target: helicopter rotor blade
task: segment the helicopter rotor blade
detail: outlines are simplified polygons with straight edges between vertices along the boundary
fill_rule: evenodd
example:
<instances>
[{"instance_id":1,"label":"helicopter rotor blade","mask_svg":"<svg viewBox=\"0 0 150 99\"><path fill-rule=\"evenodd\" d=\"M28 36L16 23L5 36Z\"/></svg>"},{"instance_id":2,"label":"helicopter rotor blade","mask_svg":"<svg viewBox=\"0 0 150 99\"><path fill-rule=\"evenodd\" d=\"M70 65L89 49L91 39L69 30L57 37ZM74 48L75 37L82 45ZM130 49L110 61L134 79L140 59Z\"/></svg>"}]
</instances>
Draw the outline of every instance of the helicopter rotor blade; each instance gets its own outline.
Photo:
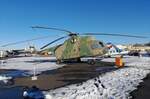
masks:
<instances>
[{"instance_id":1,"label":"helicopter rotor blade","mask_svg":"<svg viewBox=\"0 0 150 99\"><path fill-rule=\"evenodd\" d=\"M99 35L112 36L116 36L127 37L140 38L146 38L148 37L140 36L131 35L119 34L107 33L84 33L79 35Z\"/></svg>"},{"instance_id":2,"label":"helicopter rotor blade","mask_svg":"<svg viewBox=\"0 0 150 99\"><path fill-rule=\"evenodd\" d=\"M58 41L67 37L69 36L63 36L65 37L61 37L47 44L40 48L41 49L43 49L48 46Z\"/></svg>"},{"instance_id":3,"label":"helicopter rotor blade","mask_svg":"<svg viewBox=\"0 0 150 99\"><path fill-rule=\"evenodd\" d=\"M40 37L31 39L20 41L12 43L10 43L0 46L3 47L9 46L13 45L20 44L28 42L37 40L41 39L50 38L52 36L42 36L44 37Z\"/></svg>"},{"instance_id":4,"label":"helicopter rotor blade","mask_svg":"<svg viewBox=\"0 0 150 99\"><path fill-rule=\"evenodd\" d=\"M64 29L57 28L49 27L36 26L31 26L31 28L35 28L44 29L48 29L60 31L66 32L70 34L72 34L72 32L68 30Z\"/></svg>"}]
</instances>

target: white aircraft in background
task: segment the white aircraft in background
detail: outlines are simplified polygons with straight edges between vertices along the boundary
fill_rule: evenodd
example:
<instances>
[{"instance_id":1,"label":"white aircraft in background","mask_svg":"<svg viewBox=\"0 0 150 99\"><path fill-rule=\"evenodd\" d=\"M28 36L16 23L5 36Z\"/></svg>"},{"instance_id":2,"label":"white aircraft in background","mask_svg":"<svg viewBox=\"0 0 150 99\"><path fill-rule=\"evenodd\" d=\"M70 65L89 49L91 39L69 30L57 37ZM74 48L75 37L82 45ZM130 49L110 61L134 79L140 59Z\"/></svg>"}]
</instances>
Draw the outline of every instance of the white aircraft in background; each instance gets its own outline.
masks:
<instances>
[{"instance_id":1,"label":"white aircraft in background","mask_svg":"<svg viewBox=\"0 0 150 99\"><path fill-rule=\"evenodd\" d=\"M0 48L0 58L6 58L6 57L10 58L18 56L31 56L32 53L36 52L36 48L33 46L29 46L24 49L15 49L5 50L1 50Z\"/></svg>"},{"instance_id":2,"label":"white aircraft in background","mask_svg":"<svg viewBox=\"0 0 150 99\"><path fill-rule=\"evenodd\" d=\"M111 43L107 43L108 49L109 47L108 53L105 54L105 56L110 57L115 57L119 55L125 56L123 55L128 55L129 51L124 47L121 45L115 45Z\"/></svg>"},{"instance_id":3,"label":"white aircraft in background","mask_svg":"<svg viewBox=\"0 0 150 99\"><path fill-rule=\"evenodd\" d=\"M8 51L6 50L0 50L0 58L3 58L8 57Z\"/></svg>"}]
</instances>

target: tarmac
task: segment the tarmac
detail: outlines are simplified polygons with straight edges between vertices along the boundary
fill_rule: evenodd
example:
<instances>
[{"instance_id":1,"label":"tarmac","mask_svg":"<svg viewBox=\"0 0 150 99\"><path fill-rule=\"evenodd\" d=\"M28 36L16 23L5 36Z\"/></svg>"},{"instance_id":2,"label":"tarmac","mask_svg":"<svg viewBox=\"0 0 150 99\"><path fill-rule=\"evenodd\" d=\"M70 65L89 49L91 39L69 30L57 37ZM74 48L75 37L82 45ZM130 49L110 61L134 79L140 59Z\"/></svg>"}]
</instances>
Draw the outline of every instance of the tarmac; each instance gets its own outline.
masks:
<instances>
[{"instance_id":1,"label":"tarmac","mask_svg":"<svg viewBox=\"0 0 150 99\"><path fill-rule=\"evenodd\" d=\"M13 81L12 85L4 87L0 87L0 93L1 99L20 99L24 97L22 97L23 87L27 86L29 87L36 86L42 90L47 91L47 90L56 89L62 87L67 86L71 84L75 84L77 83L79 84L93 78L95 78L102 74L113 71L117 70L116 66L115 68L114 66L114 62L102 62L100 61L93 65L90 65L85 62L79 63L65 63L66 65L57 69L50 70L44 71L40 74L37 75L38 79L36 80L31 80L31 76L23 77L17 77L13 79ZM132 99L149 99L150 95L149 93L150 91L150 73L144 80L144 82L140 83L137 90L131 92ZM15 71L17 70L9 70L1 69L1 74L8 72ZM20 73L21 75L21 72Z\"/></svg>"},{"instance_id":2,"label":"tarmac","mask_svg":"<svg viewBox=\"0 0 150 99\"><path fill-rule=\"evenodd\" d=\"M150 99L150 73L144 80L144 82L140 83L140 86L139 84L138 89L130 93L132 97L132 99Z\"/></svg>"},{"instance_id":3,"label":"tarmac","mask_svg":"<svg viewBox=\"0 0 150 99\"><path fill-rule=\"evenodd\" d=\"M41 73L43 74L37 75L37 80L31 80L31 77L27 77L15 78L14 81L14 86L27 86L29 87L36 86L42 90L47 90L54 89L68 85L77 83L81 83L93 78L94 78L106 72L109 72L117 69L118 68L114 67L114 63L109 62L100 62L93 65L89 65L86 63L70 63L58 69L45 71Z\"/></svg>"},{"instance_id":4,"label":"tarmac","mask_svg":"<svg viewBox=\"0 0 150 99\"><path fill-rule=\"evenodd\" d=\"M116 67L112 67L114 66L114 63L110 62L101 62L97 63L94 65L90 65L86 63L82 62L84 63L69 63L66 65L58 69L45 71L38 75L37 74L38 78L37 80L31 80L31 76L29 77L18 77L14 79L12 85L4 87L0 87L0 93L1 99L22 99L23 88L27 86L28 87L36 86L37 87L41 90L44 91L58 88L63 87L72 84L80 83L79 84L88 80L96 77L106 72L110 72L116 70ZM12 70L6 70L2 69L1 71L4 73L9 71L10 72ZM13 69L12 71L14 71Z\"/></svg>"}]
</instances>

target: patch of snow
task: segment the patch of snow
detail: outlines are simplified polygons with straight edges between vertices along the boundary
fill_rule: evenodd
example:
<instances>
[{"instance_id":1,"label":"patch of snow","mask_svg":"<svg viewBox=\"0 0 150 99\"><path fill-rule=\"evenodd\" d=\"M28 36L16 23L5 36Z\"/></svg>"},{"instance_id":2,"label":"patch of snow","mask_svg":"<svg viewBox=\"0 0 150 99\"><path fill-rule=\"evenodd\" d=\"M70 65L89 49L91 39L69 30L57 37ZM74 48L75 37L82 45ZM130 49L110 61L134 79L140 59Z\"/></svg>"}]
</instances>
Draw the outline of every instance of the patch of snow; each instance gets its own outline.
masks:
<instances>
[{"instance_id":1,"label":"patch of snow","mask_svg":"<svg viewBox=\"0 0 150 99\"><path fill-rule=\"evenodd\" d=\"M1 76L0 74L0 81L1 81L5 83L7 83L9 79L12 79L12 77Z\"/></svg>"},{"instance_id":2,"label":"patch of snow","mask_svg":"<svg viewBox=\"0 0 150 99\"><path fill-rule=\"evenodd\" d=\"M131 57L127 57L123 58L123 63L124 61L126 66L131 66L132 67L146 69L150 69L150 57L141 57L129 56ZM102 61L111 62L115 62L115 58L105 58L107 59L103 59Z\"/></svg>"},{"instance_id":3,"label":"patch of snow","mask_svg":"<svg viewBox=\"0 0 150 99\"><path fill-rule=\"evenodd\" d=\"M150 69L150 58L148 57L138 57L135 59L129 60L129 58L127 63L126 61L126 65L132 67L146 69Z\"/></svg>"},{"instance_id":4,"label":"patch of snow","mask_svg":"<svg viewBox=\"0 0 150 99\"><path fill-rule=\"evenodd\" d=\"M36 69L36 74L38 74L42 72L43 71L56 69L61 67L65 65L57 65L56 62L52 62L51 60L55 60L55 58L53 57L21 57L19 58L13 58L5 60L4 60L5 62L1 65L0 66L1 69L13 69L25 71L28 71L29 74L33 74L34 68L36 68L35 71Z\"/></svg>"},{"instance_id":5,"label":"patch of snow","mask_svg":"<svg viewBox=\"0 0 150 99\"><path fill-rule=\"evenodd\" d=\"M136 89L139 84L139 83L143 81L142 79L146 77L150 72L149 68L150 66L150 58L128 57L130 58L125 58L124 60L128 66L124 68L116 70L117 71L108 72L94 79L91 79L85 82L79 84L75 84L60 88L54 90L46 91L44 92L46 99L126 99L130 98L130 97L129 93L134 90ZM109 58L108 58L104 60L107 61L111 61L115 59ZM146 67L148 68L145 68Z\"/></svg>"}]
</instances>

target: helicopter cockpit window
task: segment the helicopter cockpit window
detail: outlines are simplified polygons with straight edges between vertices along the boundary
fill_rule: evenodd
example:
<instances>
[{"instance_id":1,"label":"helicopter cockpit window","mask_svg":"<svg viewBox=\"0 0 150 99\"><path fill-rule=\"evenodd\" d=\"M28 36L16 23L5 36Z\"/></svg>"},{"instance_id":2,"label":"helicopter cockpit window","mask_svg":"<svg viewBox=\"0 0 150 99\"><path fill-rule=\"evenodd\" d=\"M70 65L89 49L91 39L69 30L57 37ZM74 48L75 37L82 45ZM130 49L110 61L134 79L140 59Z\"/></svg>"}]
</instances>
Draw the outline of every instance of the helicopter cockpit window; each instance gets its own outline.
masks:
<instances>
[{"instance_id":1,"label":"helicopter cockpit window","mask_svg":"<svg viewBox=\"0 0 150 99\"><path fill-rule=\"evenodd\" d=\"M104 47L104 44L101 42L98 43L103 47Z\"/></svg>"},{"instance_id":2,"label":"helicopter cockpit window","mask_svg":"<svg viewBox=\"0 0 150 99\"><path fill-rule=\"evenodd\" d=\"M72 38L71 42L74 43L78 40L76 38Z\"/></svg>"},{"instance_id":3,"label":"helicopter cockpit window","mask_svg":"<svg viewBox=\"0 0 150 99\"><path fill-rule=\"evenodd\" d=\"M102 48L103 46L97 43L95 43L91 45L92 50L93 49Z\"/></svg>"}]
</instances>

